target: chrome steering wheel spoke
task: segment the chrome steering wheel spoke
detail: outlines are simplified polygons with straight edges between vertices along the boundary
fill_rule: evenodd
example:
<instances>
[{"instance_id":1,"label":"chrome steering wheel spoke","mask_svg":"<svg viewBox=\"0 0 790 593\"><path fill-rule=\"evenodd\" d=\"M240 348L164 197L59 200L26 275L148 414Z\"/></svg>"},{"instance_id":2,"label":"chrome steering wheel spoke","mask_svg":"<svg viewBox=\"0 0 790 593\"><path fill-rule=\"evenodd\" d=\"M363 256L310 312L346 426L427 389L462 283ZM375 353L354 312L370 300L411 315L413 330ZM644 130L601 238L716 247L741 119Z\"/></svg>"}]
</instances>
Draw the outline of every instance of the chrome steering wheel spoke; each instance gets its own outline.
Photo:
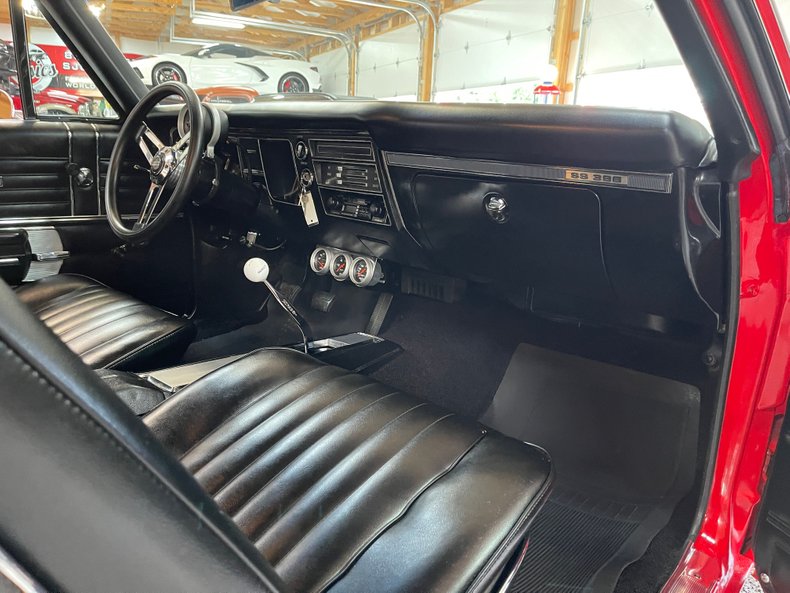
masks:
<instances>
[{"instance_id":1,"label":"chrome steering wheel spoke","mask_svg":"<svg viewBox=\"0 0 790 593\"><path fill-rule=\"evenodd\" d=\"M140 131L136 139L138 145L144 156L149 164L151 163L156 153L166 146L148 126L144 121L141 126ZM148 143L152 144L155 150L152 151Z\"/></svg>"},{"instance_id":2,"label":"chrome steering wheel spoke","mask_svg":"<svg viewBox=\"0 0 790 593\"><path fill-rule=\"evenodd\" d=\"M144 134L147 139L159 150L165 147L165 145L152 130L148 127L147 123L143 122Z\"/></svg>"},{"instance_id":3,"label":"chrome steering wheel spoke","mask_svg":"<svg viewBox=\"0 0 790 593\"><path fill-rule=\"evenodd\" d=\"M165 187L164 184L160 185L156 183L152 182L143 204L138 220L134 223L133 230L139 230L143 229L150 224L153 218L154 212Z\"/></svg>"},{"instance_id":4,"label":"chrome steering wheel spoke","mask_svg":"<svg viewBox=\"0 0 790 593\"><path fill-rule=\"evenodd\" d=\"M191 133L187 132L172 146L173 150L178 151L184 149L188 149Z\"/></svg>"}]
</instances>

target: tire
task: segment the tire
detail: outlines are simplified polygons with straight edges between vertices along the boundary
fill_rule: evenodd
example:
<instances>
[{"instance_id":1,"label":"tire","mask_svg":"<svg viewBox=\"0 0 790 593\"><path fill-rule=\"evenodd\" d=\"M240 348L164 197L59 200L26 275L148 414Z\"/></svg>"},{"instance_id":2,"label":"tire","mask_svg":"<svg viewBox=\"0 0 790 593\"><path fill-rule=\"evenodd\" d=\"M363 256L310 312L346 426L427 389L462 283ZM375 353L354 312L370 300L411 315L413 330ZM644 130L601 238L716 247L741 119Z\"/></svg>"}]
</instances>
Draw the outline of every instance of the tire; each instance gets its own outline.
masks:
<instances>
[{"instance_id":1,"label":"tire","mask_svg":"<svg viewBox=\"0 0 790 593\"><path fill-rule=\"evenodd\" d=\"M283 93L306 93L310 92L309 84L306 78L297 72L288 72L282 76L278 84L278 92Z\"/></svg>"},{"instance_id":2,"label":"tire","mask_svg":"<svg viewBox=\"0 0 790 593\"><path fill-rule=\"evenodd\" d=\"M74 116L78 114L76 112L68 108L56 105L43 104L45 105L38 105L36 108L36 113L45 115L66 116Z\"/></svg>"},{"instance_id":3,"label":"tire","mask_svg":"<svg viewBox=\"0 0 790 593\"><path fill-rule=\"evenodd\" d=\"M159 85L164 82L173 81L187 83L187 79L185 71L179 66L171 62L163 62L155 66L152 71L151 77L153 86Z\"/></svg>"}]
</instances>

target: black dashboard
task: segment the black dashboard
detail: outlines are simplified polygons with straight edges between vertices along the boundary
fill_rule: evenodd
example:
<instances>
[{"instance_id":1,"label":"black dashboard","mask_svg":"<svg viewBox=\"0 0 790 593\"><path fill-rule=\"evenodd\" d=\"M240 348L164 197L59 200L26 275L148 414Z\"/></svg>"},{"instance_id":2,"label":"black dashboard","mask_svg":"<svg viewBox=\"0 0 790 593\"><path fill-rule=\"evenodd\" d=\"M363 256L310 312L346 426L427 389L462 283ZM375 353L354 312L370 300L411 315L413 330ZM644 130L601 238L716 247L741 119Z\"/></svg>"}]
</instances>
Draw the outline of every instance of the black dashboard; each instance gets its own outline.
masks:
<instances>
[{"instance_id":1,"label":"black dashboard","mask_svg":"<svg viewBox=\"0 0 790 593\"><path fill-rule=\"evenodd\" d=\"M721 185L715 177L715 143L701 124L675 113L526 106L476 106L367 104L233 106L228 109L231 142L237 146L243 176L257 188L265 202L275 207L288 230L289 240L304 245L307 253L317 247L367 260L366 265L382 266L389 282L397 282L404 270L414 269L490 285L526 307L598 318L632 313L642 326L663 318L700 322L721 309L720 270L710 271L711 254L720 249ZM315 209L315 221L309 218L309 201Z\"/></svg>"}]
</instances>

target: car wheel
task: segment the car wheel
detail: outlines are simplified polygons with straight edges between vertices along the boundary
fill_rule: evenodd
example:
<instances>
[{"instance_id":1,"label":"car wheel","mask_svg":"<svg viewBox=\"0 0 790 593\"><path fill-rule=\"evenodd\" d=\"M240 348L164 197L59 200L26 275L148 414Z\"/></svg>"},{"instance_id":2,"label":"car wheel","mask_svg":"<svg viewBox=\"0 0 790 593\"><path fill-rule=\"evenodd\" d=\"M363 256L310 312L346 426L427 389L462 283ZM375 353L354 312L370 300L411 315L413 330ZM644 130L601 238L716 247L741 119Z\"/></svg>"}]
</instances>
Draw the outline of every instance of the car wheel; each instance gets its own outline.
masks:
<instances>
[{"instance_id":1,"label":"car wheel","mask_svg":"<svg viewBox=\"0 0 790 593\"><path fill-rule=\"evenodd\" d=\"M36 105L36 113L40 115L70 116L78 115L76 112L65 107L48 105Z\"/></svg>"},{"instance_id":2,"label":"car wheel","mask_svg":"<svg viewBox=\"0 0 790 593\"><path fill-rule=\"evenodd\" d=\"M182 68L175 64L169 62L165 62L155 66L152 72L152 81L154 85L158 85L167 82L173 81L178 82L187 83L186 74Z\"/></svg>"},{"instance_id":3,"label":"car wheel","mask_svg":"<svg viewBox=\"0 0 790 593\"><path fill-rule=\"evenodd\" d=\"M310 91L308 82L304 76L295 72L289 72L282 76L278 85L278 91L281 93L306 93Z\"/></svg>"}]
</instances>

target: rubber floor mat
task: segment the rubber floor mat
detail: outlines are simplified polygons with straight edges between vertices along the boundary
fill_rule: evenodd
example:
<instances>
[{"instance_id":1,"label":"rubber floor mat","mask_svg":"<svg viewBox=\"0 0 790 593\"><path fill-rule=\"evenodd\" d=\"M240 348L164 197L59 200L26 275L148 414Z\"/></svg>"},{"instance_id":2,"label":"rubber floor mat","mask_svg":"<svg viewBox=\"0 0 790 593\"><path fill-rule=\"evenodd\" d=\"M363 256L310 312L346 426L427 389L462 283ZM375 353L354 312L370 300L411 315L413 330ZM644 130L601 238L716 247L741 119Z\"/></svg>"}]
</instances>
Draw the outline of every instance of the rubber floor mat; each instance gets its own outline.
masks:
<instances>
[{"instance_id":1,"label":"rubber floor mat","mask_svg":"<svg viewBox=\"0 0 790 593\"><path fill-rule=\"evenodd\" d=\"M607 364L522 344L516 350L494 398L481 421L506 434L542 446L551 454L556 472L555 489L530 530L528 551L509 593L611 593L624 568L642 556L655 535L666 525L676 505L693 485L699 420L699 391L691 385Z\"/></svg>"}]
</instances>

